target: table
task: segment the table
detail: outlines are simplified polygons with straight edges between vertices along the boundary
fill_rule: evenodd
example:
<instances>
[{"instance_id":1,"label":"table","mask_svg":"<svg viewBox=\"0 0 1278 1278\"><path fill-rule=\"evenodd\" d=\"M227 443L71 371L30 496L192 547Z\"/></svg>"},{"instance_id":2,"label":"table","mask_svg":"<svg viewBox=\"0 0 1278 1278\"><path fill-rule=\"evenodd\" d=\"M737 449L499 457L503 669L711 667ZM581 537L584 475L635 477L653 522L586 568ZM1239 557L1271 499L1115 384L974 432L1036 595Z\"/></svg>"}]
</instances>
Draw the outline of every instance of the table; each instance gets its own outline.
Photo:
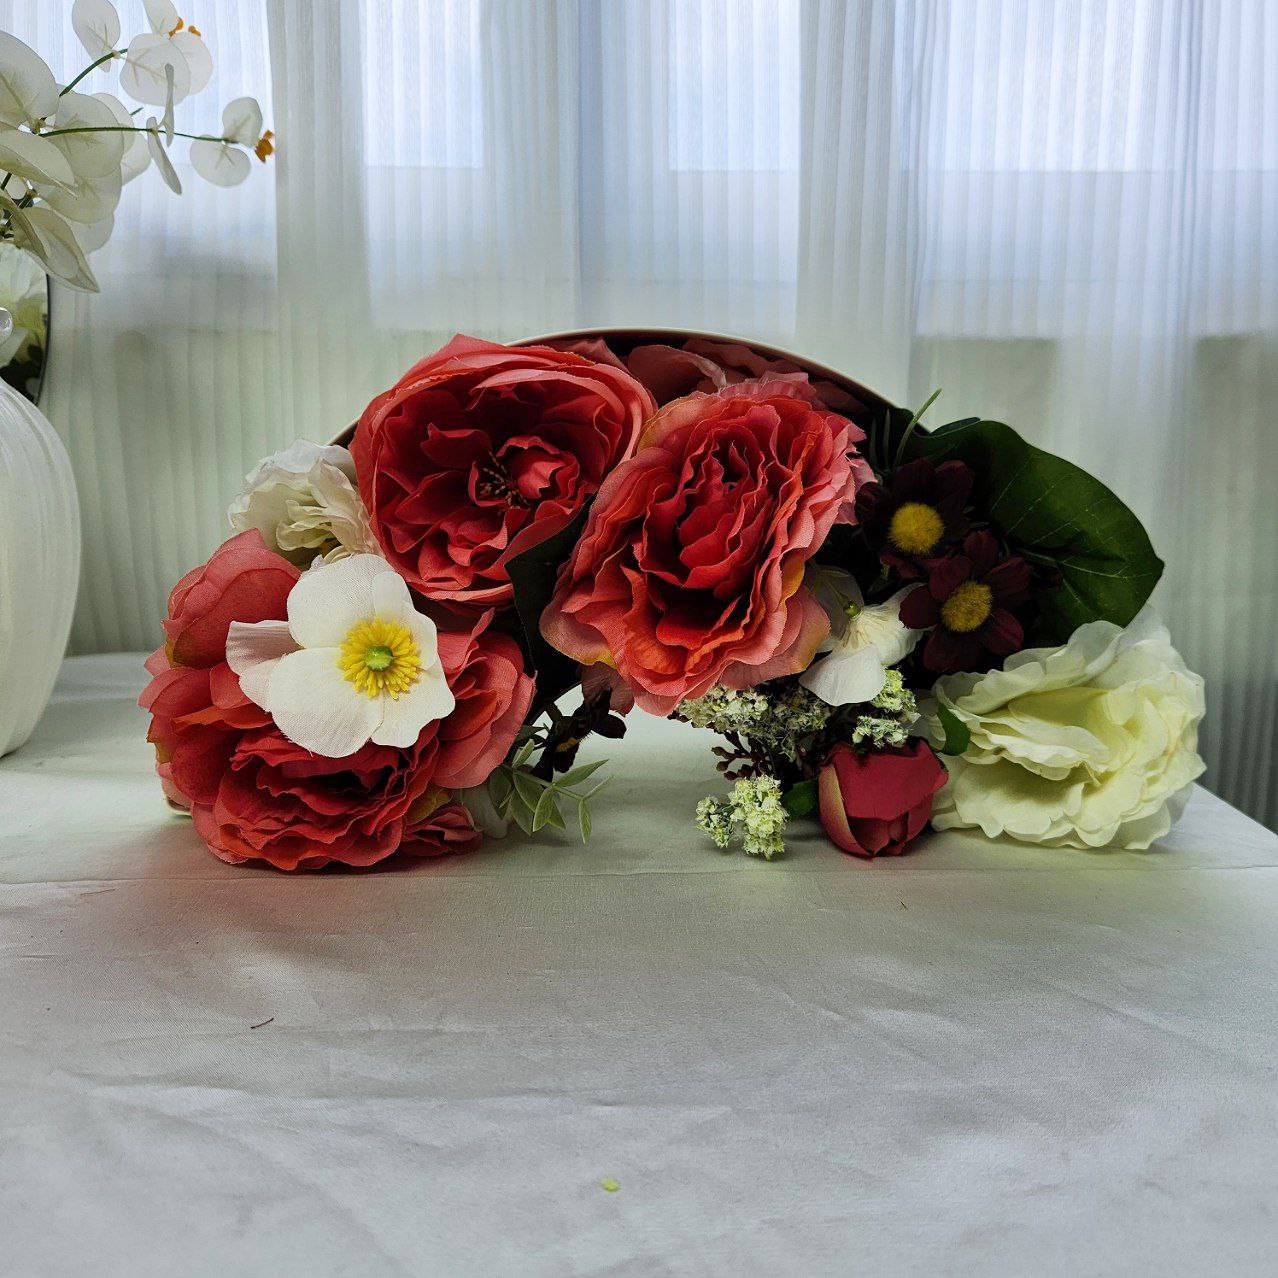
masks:
<instances>
[{"instance_id":1,"label":"table","mask_svg":"<svg viewBox=\"0 0 1278 1278\"><path fill-rule=\"evenodd\" d=\"M1037 850L960 834L932 835L908 858L862 864L812 836L772 865L718 852L690 826L692 806L717 781L700 733L636 716L631 740L612 744L615 779L588 849L558 835L535 845L508 838L471 857L370 873L294 876L221 864L162 803L135 698L143 680L137 655L70 660L36 739L0 764L0 1262L6 1274L566 1274L1273 1273L1278 1262L1278 838L1201 790L1164 845L1145 854Z\"/></svg>"}]
</instances>

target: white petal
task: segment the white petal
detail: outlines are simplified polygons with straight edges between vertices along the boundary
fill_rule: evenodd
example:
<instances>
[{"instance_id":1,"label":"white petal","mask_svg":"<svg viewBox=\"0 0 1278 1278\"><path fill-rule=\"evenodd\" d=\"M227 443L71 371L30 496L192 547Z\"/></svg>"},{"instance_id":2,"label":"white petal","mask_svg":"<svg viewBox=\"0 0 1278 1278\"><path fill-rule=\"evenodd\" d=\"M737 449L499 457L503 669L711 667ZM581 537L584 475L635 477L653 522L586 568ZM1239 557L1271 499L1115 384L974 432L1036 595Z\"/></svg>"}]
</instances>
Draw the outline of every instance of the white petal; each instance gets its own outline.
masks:
<instances>
[{"instance_id":1,"label":"white petal","mask_svg":"<svg viewBox=\"0 0 1278 1278\"><path fill-rule=\"evenodd\" d=\"M35 51L9 32L0 31L0 123L14 126L33 123L54 114L58 100L58 87L52 71Z\"/></svg>"},{"instance_id":2,"label":"white petal","mask_svg":"<svg viewBox=\"0 0 1278 1278\"><path fill-rule=\"evenodd\" d=\"M865 703L873 699L882 689L886 681L886 671L877 651L872 645L855 651L837 649L811 666L800 677L800 683L831 706Z\"/></svg>"},{"instance_id":3,"label":"white petal","mask_svg":"<svg viewBox=\"0 0 1278 1278\"><path fill-rule=\"evenodd\" d=\"M114 5L108 0L75 0L72 9L72 24L74 32L91 59L96 60L116 48L121 34L120 20Z\"/></svg>"},{"instance_id":4,"label":"white petal","mask_svg":"<svg viewBox=\"0 0 1278 1278\"><path fill-rule=\"evenodd\" d=\"M62 151L77 179L104 177L118 171L130 137L125 133L104 131L73 134L55 134L47 139ZM53 123L53 130L80 128L106 130L121 123L110 105L100 97L71 91L62 94ZM130 127L137 127L132 119L123 121Z\"/></svg>"},{"instance_id":5,"label":"white petal","mask_svg":"<svg viewBox=\"0 0 1278 1278\"><path fill-rule=\"evenodd\" d=\"M179 14L172 0L144 0L144 6L149 24L153 33L166 36L179 24Z\"/></svg>"},{"instance_id":6,"label":"white petal","mask_svg":"<svg viewBox=\"0 0 1278 1278\"><path fill-rule=\"evenodd\" d=\"M226 660L231 669L239 678L242 692L256 704L269 710L269 677L283 656L298 649L292 636L287 621L269 620L257 623L231 622L226 643Z\"/></svg>"},{"instance_id":7,"label":"white petal","mask_svg":"<svg viewBox=\"0 0 1278 1278\"><path fill-rule=\"evenodd\" d=\"M157 121L153 116L147 120L147 130L146 135L148 150L166 184L176 194L181 194L182 190L179 178L160 140Z\"/></svg>"},{"instance_id":8,"label":"white petal","mask_svg":"<svg viewBox=\"0 0 1278 1278\"><path fill-rule=\"evenodd\" d=\"M42 201L72 222L84 224L96 223L113 215L119 203L122 183L120 170L116 168L102 177L82 179L69 190L43 185L38 187Z\"/></svg>"},{"instance_id":9,"label":"white petal","mask_svg":"<svg viewBox=\"0 0 1278 1278\"><path fill-rule=\"evenodd\" d=\"M120 88L137 102L163 107L168 99L166 67L172 67L174 75L173 100L179 103L190 93L191 71L183 54L166 37L159 35L143 35L134 38L128 46L120 79Z\"/></svg>"},{"instance_id":10,"label":"white petal","mask_svg":"<svg viewBox=\"0 0 1278 1278\"><path fill-rule=\"evenodd\" d=\"M406 748L415 743L426 725L450 714L455 706L455 700L440 667L435 666L431 671L424 670L416 683L406 692L395 699L385 696L379 698L381 722L370 738L375 744Z\"/></svg>"},{"instance_id":11,"label":"white petal","mask_svg":"<svg viewBox=\"0 0 1278 1278\"><path fill-rule=\"evenodd\" d=\"M183 30L173 35L170 41L186 61L189 79L188 94L195 94L204 89L210 81L213 68L213 60L207 46L202 38L188 30Z\"/></svg>"},{"instance_id":12,"label":"white petal","mask_svg":"<svg viewBox=\"0 0 1278 1278\"><path fill-rule=\"evenodd\" d=\"M373 582L378 576L395 573L384 560L374 555L357 555L329 564L320 565L306 572L290 591L287 604L289 622L294 638L306 648L339 646L353 627L374 617Z\"/></svg>"},{"instance_id":13,"label":"white petal","mask_svg":"<svg viewBox=\"0 0 1278 1278\"><path fill-rule=\"evenodd\" d=\"M63 152L52 140L19 129L2 129L0 133L0 168L33 183L54 184L66 188L74 184L75 175Z\"/></svg>"},{"instance_id":14,"label":"white petal","mask_svg":"<svg viewBox=\"0 0 1278 1278\"><path fill-rule=\"evenodd\" d=\"M381 722L381 699L367 697L345 678L338 664L340 650L332 647L315 647L287 654L279 660L270 678L269 709L280 731L293 742L319 755L338 758L352 754L368 741Z\"/></svg>"},{"instance_id":15,"label":"white petal","mask_svg":"<svg viewBox=\"0 0 1278 1278\"><path fill-rule=\"evenodd\" d=\"M121 170L122 184L126 184L149 167L150 159L146 134L140 131L118 134L125 144L121 160ZM91 96L108 108L117 123L132 128L136 128L136 121L117 97L110 93L100 92Z\"/></svg>"},{"instance_id":16,"label":"white petal","mask_svg":"<svg viewBox=\"0 0 1278 1278\"><path fill-rule=\"evenodd\" d=\"M374 613L378 618L410 625L420 645L423 633L430 648L423 651L423 664L433 660L436 650L434 623L415 612L406 582L387 564L387 570L372 580L372 596ZM425 622L425 627L421 634L417 633L417 626L412 622Z\"/></svg>"},{"instance_id":17,"label":"white petal","mask_svg":"<svg viewBox=\"0 0 1278 1278\"><path fill-rule=\"evenodd\" d=\"M260 105L255 98L248 96L235 99L225 107L222 117L224 136L250 149L258 142L263 130L263 117Z\"/></svg>"},{"instance_id":18,"label":"white petal","mask_svg":"<svg viewBox=\"0 0 1278 1278\"><path fill-rule=\"evenodd\" d=\"M247 153L239 147L218 141L202 139L192 142L190 149L190 159L192 166L199 175L215 186L230 187L238 185L249 176L250 164Z\"/></svg>"},{"instance_id":19,"label":"white petal","mask_svg":"<svg viewBox=\"0 0 1278 1278\"><path fill-rule=\"evenodd\" d=\"M21 220L11 219L14 242L38 260L47 272L75 291L99 292L99 286L71 227L54 210L38 205L24 209L25 217Z\"/></svg>"}]
</instances>

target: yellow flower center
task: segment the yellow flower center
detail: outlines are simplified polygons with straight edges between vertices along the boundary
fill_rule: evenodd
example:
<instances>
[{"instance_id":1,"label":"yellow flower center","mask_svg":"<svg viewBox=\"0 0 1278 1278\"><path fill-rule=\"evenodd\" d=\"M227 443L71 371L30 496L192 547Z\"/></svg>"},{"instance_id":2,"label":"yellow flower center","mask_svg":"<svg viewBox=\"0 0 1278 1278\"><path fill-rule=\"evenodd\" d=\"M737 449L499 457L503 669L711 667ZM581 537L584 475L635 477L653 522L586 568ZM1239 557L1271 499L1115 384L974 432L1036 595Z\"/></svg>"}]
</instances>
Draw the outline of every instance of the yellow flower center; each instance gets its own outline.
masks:
<instances>
[{"instance_id":1,"label":"yellow flower center","mask_svg":"<svg viewBox=\"0 0 1278 1278\"><path fill-rule=\"evenodd\" d=\"M942 605L940 611L942 623L950 630L959 633L966 633L976 630L988 619L992 610L993 596L990 587L986 584L969 580L962 582Z\"/></svg>"},{"instance_id":2,"label":"yellow flower center","mask_svg":"<svg viewBox=\"0 0 1278 1278\"><path fill-rule=\"evenodd\" d=\"M901 505L893 515L889 527L888 536L895 546L905 554L922 556L930 553L940 540L944 532L944 521L936 509L929 505L917 502L908 502Z\"/></svg>"},{"instance_id":3,"label":"yellow flower center","mask_svg":"<svg viewBox=\"0 0 1278 1278\"><path fill-rule=\"evenodd\" d=\"M273 143L274 133L268 129L263 133L254 146L254 153L261 162L265 163L267 159L275 150Z\"/></svg>"},{"instance_id":4,"label":"yellow flower center","mask_svg":"<svg viewBox=\"0 0 1278 1278\"><path fill-rule=\"evenodd\" d=\"M358 623L349 631L340 649L339 666L345 678L370 699L384 694L396 699L415 684L420 677L422 666L420 649L408 627L400 623L378 619Z\"/></svg>"}]
</instances>

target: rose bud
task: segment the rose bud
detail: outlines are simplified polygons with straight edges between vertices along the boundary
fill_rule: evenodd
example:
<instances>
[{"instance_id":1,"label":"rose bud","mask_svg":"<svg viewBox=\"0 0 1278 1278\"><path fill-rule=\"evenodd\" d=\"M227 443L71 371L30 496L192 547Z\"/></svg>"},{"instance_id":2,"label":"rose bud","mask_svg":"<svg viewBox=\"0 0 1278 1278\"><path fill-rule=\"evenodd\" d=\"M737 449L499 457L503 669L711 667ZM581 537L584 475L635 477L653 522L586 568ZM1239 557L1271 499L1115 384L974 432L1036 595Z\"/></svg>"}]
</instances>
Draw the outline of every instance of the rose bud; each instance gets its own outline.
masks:
<instances>
[{"instance_id":1,"label":"rose bud","mask_svg":"<svg viewBox=\"0 0 1278 1278\"><path fill-rule=\"evenodd\" d=\"M869 858L879 855L899 855L924 828L931 816L934 795L945 783L948 775L933 751L923 740L912 740L908 745L860 753L845 743L835 746L822 767L818 785L820 818L828 837L844 851Z\"/></svg>"}]
</instances>

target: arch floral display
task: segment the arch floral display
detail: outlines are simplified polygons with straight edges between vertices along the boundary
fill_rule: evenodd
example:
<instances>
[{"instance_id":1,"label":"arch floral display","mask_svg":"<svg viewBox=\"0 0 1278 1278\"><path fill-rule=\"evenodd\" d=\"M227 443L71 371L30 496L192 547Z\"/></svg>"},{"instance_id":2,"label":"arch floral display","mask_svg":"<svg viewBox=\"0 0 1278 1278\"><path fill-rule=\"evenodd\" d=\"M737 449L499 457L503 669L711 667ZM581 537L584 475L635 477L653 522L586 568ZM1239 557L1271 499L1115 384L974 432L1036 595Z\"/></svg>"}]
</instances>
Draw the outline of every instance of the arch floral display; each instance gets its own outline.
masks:
<instances>
[{"instance_id":1,"label":"arch floral display","mask_svg":"<svg viewBox=\"0 0 1278 1278\"><path fill-rule=\"evenodd\" d=\"M1055 846L1143 848L1169 831L1203 765L1196 748L1204 692L1146 603L1163 569L1135 515L1100 481L999 423L971 418L932 428L902 409L833 371L753 342L668 330L603 330L506 345L459 336L412 367L332 446L299 442L260 463L229 510L232 536L174 587L144 696L163 790L217 857L293 870L466 852L515 823L527 836L573 824L588 838L600 764L577 761L588 736L621 737L635 709L714 730L723 787L688 815L715 845L773 858L795 822L817 819L838 849L867 858L906 851L929 823Z\"/></svg>"}]
</instances>

